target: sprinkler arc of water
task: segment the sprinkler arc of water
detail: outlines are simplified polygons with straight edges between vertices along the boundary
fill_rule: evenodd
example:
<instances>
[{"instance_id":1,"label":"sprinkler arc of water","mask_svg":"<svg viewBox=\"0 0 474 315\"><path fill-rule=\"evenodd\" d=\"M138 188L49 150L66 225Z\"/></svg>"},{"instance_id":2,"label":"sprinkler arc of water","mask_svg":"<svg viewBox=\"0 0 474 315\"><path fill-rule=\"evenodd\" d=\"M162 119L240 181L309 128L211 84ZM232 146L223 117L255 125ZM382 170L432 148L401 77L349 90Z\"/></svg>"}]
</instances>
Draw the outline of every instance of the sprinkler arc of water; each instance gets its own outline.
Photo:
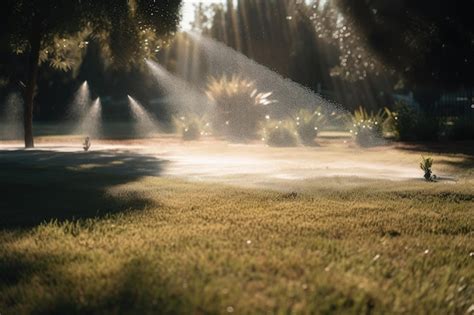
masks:
<instances>
[{"instance_id":1,"label":"sprinkler arc of water","mask_svg":"<svg viewBox=\"0 0 474 315\"><path fill-rule=\"evenodd\" d=\"M208 111L213 108L214 102L208 98L206 94L197 89L185 80L171 73L164 67L158 63L147 59L146 62L149 70L152 74L156 81L164 90L165 94L167 97L167 103L171 105L173 111L184 112L193 112L197 114Z\"/></svg>"},{"instance_id":2,"label":"sprinkler arc of water","mask_svg":"<svg viewBox=\"0 0 474 315\"><path fill-rule=\"evenodd\" d=\"M158 125L156 121L152 116L143 106L143 105L131 96L127 95L130 111L135 122L134 127L134 131L135 135L146 137L150 136L155 133L159 132Z\"/></svg>"},{"instance_id":3,"label":"sprinkler arc of water","mask_svg":"<svg viewBox=\"0 0 474 315\"><path fill-rule=\"evenodd\" d=\"M214 76L229 75L240 75L255 82L260 90L264 91L273 92L273 96L278 99L278 104L274 106L284 113L299 109L297 106L304 108L313 109L319 106L325 107L326 112L347 113L340 104L330 101L308 88L283 76L228 46L223 43L193 31L185 31L190 40L200 47L207 59L210 75Z\"/></svg>"},{"instance_id":4,"label":"sprinkler arc of water","mask_svg":"<svg viewBox=\"0 0 474 315\"><path fill-rule=\"evenodd\" d=\"M80 121L79 120L78 126L76 129L76 133L77 133L91 137L100 137L101 133L102 121L102 106L101 101L98 96L92 103Z\"/></svg>"},{"instance_id":5,"label":"sprinkler arc of water","mask_svg":"<svg viewBox=\"0 0 474 315\"><path fill-rule=\"evenodd\" d=\"M69 107L67 114L68 118L74 121L83 121L88 112L89 108L91 104L91 100L89 84L86 79L79 87L75 93L72 101ZM77 125L76 128L77 130Z\"/></svg>"},{"instance_id":6,"label":"sprinkler arc of water","mask_svg":"<svg viewBox=\"0 0 474 315\"><path fill-rule=\"evenodd\" d=\"M4 109L1 113L0 122L0 139L11 140L18 140L23 138L22 117L23 119L23 101L21 97L18 93L12 93L7 96L6 103Z\"/></svg>"}]
</instances>

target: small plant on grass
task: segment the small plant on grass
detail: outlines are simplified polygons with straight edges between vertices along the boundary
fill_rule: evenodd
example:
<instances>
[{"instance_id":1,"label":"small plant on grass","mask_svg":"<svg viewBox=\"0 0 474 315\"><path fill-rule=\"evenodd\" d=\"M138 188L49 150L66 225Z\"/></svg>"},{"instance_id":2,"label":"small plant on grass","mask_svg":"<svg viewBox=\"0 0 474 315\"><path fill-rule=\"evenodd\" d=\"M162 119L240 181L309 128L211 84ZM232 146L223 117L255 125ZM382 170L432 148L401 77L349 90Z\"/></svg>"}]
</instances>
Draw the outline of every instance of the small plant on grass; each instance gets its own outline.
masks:
<instances>
[{"instance_id":1,"label":"small plant on grass","mask_svg":"<svg viewBox=\"0 0 474 315\"><path fill-rule=\"evenodd\" d=\"M425 158L423 155L421 158L420 167L423 171L424 173L424 177L426 181L434 181L436 178L436 174L435 176L432 172L433 159L429 157Z\"/></svg>"},{"instance_id":2,"label":"small plant on grass","mask_svg":"<svg viewBox=\"0 0 474 315\"><path fill-rule=\"evenodd\" d=\"M280 147L295 147L298 143L297 132L295 131L294 124L290 121L268 121L265 126L263 130L263 135L262 140L266 142L269 146Z\"/></svg>"},{"instance_id":3,"label":"small plant on grass","mask_svg":"<svg viewBox=\"0 0 474 315\"><path fill-rule=\"evenodd\" d=\"M366 147L376 145L381 143L383 138L383 125L386 119L387 119L387 115L384 109L380 109L377 113L372 112L368 112L365 108L359 106L359 109L355 110L351 118L352 127L350 131L352 135L353 135L358 145Z\"/></svg>"},{"instance_id":4,"label":"small plant on grass","mask_svg":"<svg viewBox=\"0 0 474 315\"><path fill-rule=\"evenodd\" d=\"M184 116L184 115L174 119L176 125L180 131L183 139L186 141L199 140L201 136L206 136L211 135L210 127L210 123L206 121L205 117L201 117L194 115L190 115Z\"/></svg>"},{"instance_id":5,"label":"small plant on grass","mask_svg":"<svg viewBox=\"0 0 474 315\"><path fill-rule=\"evenodd\" d=\"M306 145L310 145L314 144L314 141L322 127L327 123L327 119L325 114L324 114L319 106L315 111L312 111L305 109L300 110L297 114L295 120L295 127L299 137L302 143Z\"/></svg>"},{"instance_id":6,"label":"small plant on grass","mask_svg":"<svg viewBox=\"0 0 474 315\"><path fill-rule=\"evenodd\" d=\"M243 78L239 76L233 76L230 78L224 76L218 79L212 77L208 84L206 92L208 96L215 104L215 110L212 121L213 128L217 134L221 134L232 139L243 140L255 139L258 135L258 129L259 123L264 119L264 107L277 101L270 99L272 92L260 92L256 86L255 82Z\"/></svg>"}]
</instances>

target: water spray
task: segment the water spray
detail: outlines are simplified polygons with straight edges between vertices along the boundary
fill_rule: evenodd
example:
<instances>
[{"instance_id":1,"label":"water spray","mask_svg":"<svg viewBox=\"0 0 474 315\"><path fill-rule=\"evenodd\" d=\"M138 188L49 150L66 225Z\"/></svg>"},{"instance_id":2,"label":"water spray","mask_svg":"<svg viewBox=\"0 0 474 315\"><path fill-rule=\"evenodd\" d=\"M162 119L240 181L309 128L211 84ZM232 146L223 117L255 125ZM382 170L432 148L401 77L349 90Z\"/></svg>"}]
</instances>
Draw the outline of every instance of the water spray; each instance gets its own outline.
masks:
<instances>
[{"instance_id":1,"label":"water spray","mask_svg":"<svg viewBox=\"0 0 474 315\"><path fill-rule=\"evenodd\" d=\"M131 112L133 117L135 121L135 133L140 136L148 136L159 131L155 119L151 115L139 102L129 95L127 95Z\"/></svg>"},{"instance_id":2,"label":"water spray","mask_svg":"<svg viewBox=\"0 0 474 315\"><path fill-rule=\"evenodd\" d=\"M98 96L93 102L86 114L85 114L83 119L79 122L79 126L76 132L91 137L99 137L101 133L101 102Z\"/></svg>"},{"instance_id":3,"label":"water spray","mask_svg":"<svg viewBox=\"0 0 474 315\"><path fill-rule=\"evenodd\" d=\"M72 103L70 105L68 113L68 118L69 118L75 121L82 121L87 114L91 102L90 95L90 91L89 86L87 81L84 81L76 92L73 99Z\"/></svg>"},{"instance_id":4,"label":"water spray","mask_svg":"<svg viewBox=\"0 0 474 315\"><path fill-rule=\"evenodd\" d=\"M286 115L297 110L302 108L315 109L320 106L328 113L342 113L346 112L338 105L325 99L320 95L305 87L273 71L220 42L211 39L193 31L185 32L202 50L207 57L208 64L210 75L216 76L241 74L244 78L252 80L256 83L259 90L266 91L272 91L279 104L272 106L277 113L281 115Z\"/></svg>"},{"instance_id":5,"label":"water spray","mask_svg":"<svg viewBox=\"0 0 474 315\"><path fill-rule=\"evenodd\" d=\"M156 79L158 84L163 88L168 98L168 103L172 105L178 112L192 112L198 114L208 111L213 107L213 102L202 92L194 88L191 84L167 71L164 67L157 63L150 60L146 60L146 64L153 75Z\"/></svg>"},{"instance_id":6,"label":"water spray","mask_svg":"<svg viewBox=\"0 0 474 315\"><path fill-rule=\"evenodd\" d=\"M0 139L6 139L10 140L15 139L15 140L24 138L23 137L22 119L23 113L23 101L19 94L13 93L8 96L6 103L5 109L0 118Z\"/></svg>"}]
</instances>

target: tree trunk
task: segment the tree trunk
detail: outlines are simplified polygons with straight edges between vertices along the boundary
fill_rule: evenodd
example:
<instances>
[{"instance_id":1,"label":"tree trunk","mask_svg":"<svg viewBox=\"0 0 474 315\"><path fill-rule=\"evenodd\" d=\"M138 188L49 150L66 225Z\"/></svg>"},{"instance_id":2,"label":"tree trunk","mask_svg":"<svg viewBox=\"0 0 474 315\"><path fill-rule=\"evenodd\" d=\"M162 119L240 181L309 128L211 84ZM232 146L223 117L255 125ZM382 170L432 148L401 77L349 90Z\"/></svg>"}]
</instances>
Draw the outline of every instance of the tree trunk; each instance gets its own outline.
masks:
<instances>
[{"instance_id":1,"label":"tree trunk","mask_svg":"<svg viewBox=\"0 0 474 315\"><path fill-rule=\"evenodd\" d=\"M36 15L33 19L31 35L29 40L30 46L28 61L28 67L27 80L24 95L24 132L25 148L34 148L34 142L32 126L33 122L33 104L39 65L39 59L41 40L41 24L39 19Z\"/></svg>"}]
</instances>

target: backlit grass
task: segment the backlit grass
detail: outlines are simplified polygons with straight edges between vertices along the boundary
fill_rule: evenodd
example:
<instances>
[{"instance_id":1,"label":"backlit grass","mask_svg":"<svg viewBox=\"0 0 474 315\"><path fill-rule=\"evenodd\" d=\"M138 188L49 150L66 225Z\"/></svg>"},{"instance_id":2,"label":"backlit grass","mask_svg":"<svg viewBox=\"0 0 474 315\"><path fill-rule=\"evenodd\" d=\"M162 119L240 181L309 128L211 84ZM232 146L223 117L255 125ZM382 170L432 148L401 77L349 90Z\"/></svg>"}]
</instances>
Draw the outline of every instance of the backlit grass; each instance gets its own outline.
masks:
<instances>
[{"instance_id":1,"label":"backlit grass","mask_svg":"<svg viewBox=\"0 0 474 315\"><path fill-rule=\"evenodd\" d=\"M474 194L471 181L429 183L414 180L393 182L344 178L333 178L302 182L292 191L276 191L227 187L220 184L188 182L160 177L139 177L128 173L118 176L112 169L123 164L107 161L107 168L101 172L99 160L96 168L27 167L14 163L2 168L0 187L9 191L2 199L2 229L0 233L0 314L41 313L71 314L76 313L182 313L186 314L219 313L251 314L260 313L355 313L409 313L464 314L474 303ZM42 224L28 220L31 216L41 218L50 221ZM61 222L52 220L62 208ZM19 216L14 215L17 208L22 211Z\"/></svg>"}]
</instances>

